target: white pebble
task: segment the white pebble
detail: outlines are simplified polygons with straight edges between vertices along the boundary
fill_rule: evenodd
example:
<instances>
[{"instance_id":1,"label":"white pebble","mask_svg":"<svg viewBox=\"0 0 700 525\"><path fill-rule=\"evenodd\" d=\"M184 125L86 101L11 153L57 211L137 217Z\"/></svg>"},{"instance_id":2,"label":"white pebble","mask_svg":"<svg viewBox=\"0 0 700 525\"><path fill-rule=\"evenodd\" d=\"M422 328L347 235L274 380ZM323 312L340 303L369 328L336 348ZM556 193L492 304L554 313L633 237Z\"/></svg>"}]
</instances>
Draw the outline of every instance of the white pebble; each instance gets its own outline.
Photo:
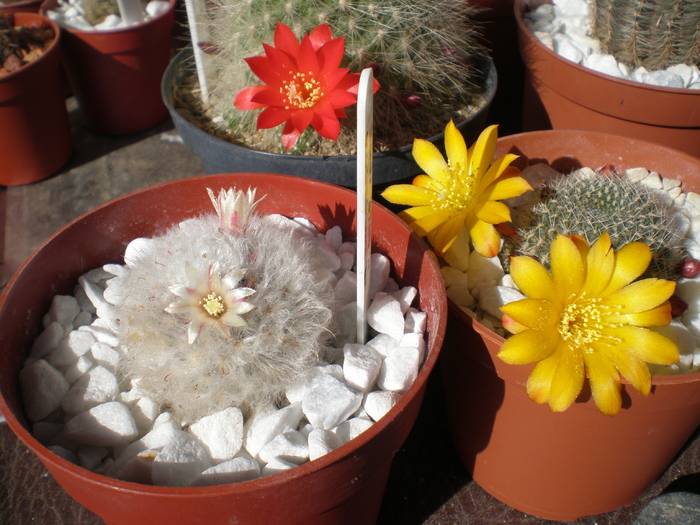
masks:
<instances>
[{"instance_id":1,"label":"white pebble","mask_svg":"<svg viewBox=\"0 0 700 525\"><path fill-rule=\"evenodd\" d=\"M277 458L297 464L301 464L309 459L309 449L307 439L301 432L294 430L289 430L277 436L263 447L258 455L261 461L268 463L275 458Z\"/></svg>"},{"instance_id":2,"label":"white pebble","mask_svg":"<svg viewBox=\"0 0 700 525\"><path fill-rule=\"evenodd\" d=\"M78 465L89 470L95 470L108 454L109 450L105 447L82 446L78 450L77 455Z\"/></svg>"},{"instance_id":3,"label":"white pebble","mask_svg":"<svg viewBox=\"0 0 700 525\"><path fill-rule=\"evenodd\" d=\"M274 458L273 460L266 464L262 471L262 476L267 476L275 474L289 470L297 466L296 464L289 461L284 460L280 458Z\"/></svg>"},{"instance_id":4,"label":"white pebble","mask_svg":"<svg viewBox=\"0 0 700 525\"><path fill-rule=\"evenodd\" d=\"M373 421L377 421L387 413L398 402L401 397L401 395L395 392L383 391L375 391L369 393L366 397L364 404L364 408Z\"/></svg>"},{"instance_id":5,"label":"white pebble","mask_svg":"<svg viewBox=\"0 0 700 525\"><path fill-rule=\"evenodd\" d=\"M377 381L378 386L383 390L398 392L405 392L411 385L417 376L420 364L420 354L417 348L402 347L384 359Z\"/></svg>"},{"instance_id":6,"label":"white pebble","mask_svg":"<svg viewBox=\"0 0 700 525\"><path fill-rule=\"evenodd\" d=\"M153 484L152 474L154 461L160 451L146 450L128 460L121 470L117 473L112 471L111 475L115 476L119 479L125 481L149 485Z\"/></svg>"},{"instance_id":7,"label":"white pebble","mask_svg":"<svg viewBox=\"0 0 700 525\"><path fill-rule=\"evenodd\" d=\"M346 304L355 301L357 296L357 277L355 273L348 270L343 273L343 274L337 282L335 286L335 296L339 304Z\"/></svg>"},{"instance_id":8,"label":"white pebble","mask_svg":"<svg viewBox=\"0 0 700 525\"><path fill-rule=\"evenodd\" d=\"M304 389L302 404L303 413L311 424L316 428L332 428L338 425L358 409L362 401L362 394L356 391L343 382L327 374L320 374L311 378Z\"/></svg>"},{"instance_id":9,"label":"white pebble","mask_svg":"<svg viewBox=\"0 0 700 525\"><path fill-rule=\"evenodd\" d=\"M139 398L133 406L130 406L130 411L140 433L144 433L151 429L155 420L160 414L160 405L154 400L148 396L144 396Z\"/></svg>"},{"instance_id":10,"label":"white pebble","mask_svg":"<svg viewBox=\"0 0 700 525\"><path fill-rule=\"evenodd\" d=\"M386 357L392 353L395 349L399 347L400 339L396 339L386 334L379 334L367 342L367 346L374 348L382 357ZM403 338L402 334L401 338Z\"/></svg>"},{"instance_id":11,"label":"white pebble","mask_svg":"<svg viewBox=\"0 0 700 525\"><path fill-rule=\"evenodd\" d=\"M244 457L237 457L209 468L202 472L194 481L190 486L206 486L221 485L241 482L256 479L261 476L261 471L259 463L252 459Z\"/></svg>"},{"instance_id":12,"label":"white pebble","mask_svg":"<svg viewBox=\"0 0 700 525\"><path fill-rule=\"evenodd\" d=\"M391 268L391 262L389 258L382 254L378 253L372 253L370 259L370 277L369 296L374 297L379 291L384 289L388 280Z\"/></svg>"},{"instance_id":13,"label":"white pebble","mask_svg":"<svg viewBox=\"0 0 700 525\"><path fill-rule=\"evenodd\" d=\"M108 321L103 320L100 318L96 318L91 325L81 326L79 330L91 333L96 340L112 347L118 346L119 342L118 336L116 334L114 326Z\"/></svg>"},{"instance_id":14,"label":"white pebble","mask_svg":"<svg viewBox=\"0 0 700 525\"><path fill-rule=\"evenodd\" d=\"M382 364L382 359L379 353L375 349L370 346L355 344L346 344L343 349L344 355L343 370L344 378L348 385L362 392L369 392L374 385Z\"/></svg>"},{"instance_id":15,"label":"white pebble","mask_svg":"<svg viewBox=\"0 0 700 525\"><path fill-rule=\"evenodd\" d=\"M63 339L59 342L55 349L46 356L46 360L53 365L58 367L71 365L80 357L88 353L95 340L94 336L88 332L77 330L73 330Z\"/></svg>"},{"instance_id":16,"label":"white pebble","mask_svg":"<svg viewBox=\"0 0 700 525\"><path fill-rule=\"evenodd\" d=\"M33 361L43 357L56 348L58 344L62 339L64 335L64 330L61 324L54 321L49 324L34 341L32 347L30 354L30 359Z\"/></svg>"},{"instance_id":17,"label":"white pebble","mask_svg":"<svg viewBox=\"0 0 700 525\"><path fill-rule=\"evenodd\" d=\"M335 428L333 430L338 438L340 439L343 444L350 441L368 429L373 425L372 421L358 417L354 417L342 423Z\"/></svg>"},{"instance_id":18,"label":"white pebble","mask_svg":"<svg viewBox=\"0 0 700 525\"><path fill-rule=\"evenodd\" d=\"M411 305L413 301L417 295L417 289L412 286L407 286L402 288L397 291L390 294L398 300L401 307L402 315L405 315Z\"/></svg>"},{"instance_id":19,"label":"white pebble","mask_svg":"<svg viewBox=\"0 0 700 525\"><path fill-rule=\"evenodd\" d=\"M32 421L38 421L45 418L60 407L62 398L69 391L70 385L61 372L43 359L39 359L30 365L22 369L19 374L19 379L26 415Z\"/></svg>"},{"instance_id":20,"label":"white pebble","mask_svg":"<svg viewBox=\"0 0 700 525\"><path fill-rule=\"evenodd\" d=\"M482 309L498 319L500 319L502 315L500 308L506 304L526 297L520 292L512 288L503 286L489 286L483 288L481 292L479 304Z\"/></svg>"},{"instance_id":21,"label":"white pebble","mask_svg":"<svg viewBox=\"0 0 700 525\"><path fill-rule=\"evenodd\" d=\"M246 449L252 457L256 457L262 448L277 435L286 431L297 428L303 415L301 403L294 403L284 408L262 416L254 416L248 427L246 432L244 445ZM324 374L323 376L331 377Z\"/></svg>"},{"instance_id":22,"label":"white pebble","mask_svg":"<svg viewBox=\"0 0 700 525\"><path fill-rule=\"evenodd\" d=\"M80 307L76 299L72 296L60 295L56 295L53 299L49 311L45 317L44 324L45 327L52 322L58 322L64 329L68 330L72 329L72 325L75 318L80 312Z\"/></svg>"},{"instance_id":23,"label":"white pebble","mask_svg":"<svg viewBox=\"0 0 700 525\"><path fill-rule=\"evenodd\" d=\"M46 448L55 454L60 457L74 464L78 464L78 459L74 452L63 447L58 445L53 445Z\"/></svg>"},{"instance_id":24,"label":"white pebble","mask_svg":"<svg viewBox=\"0 0 700 525\"><path fill-rule=\"evenodd\" d=\"M111 371L114 372L119 362L120 357L118 352L110 346L104 343L97 341L90 348L90 353L95 363L106 368Z\"/></svg>"},{"instance_id":25,"label":"white pebble","mask_svg":"<svg viewBox=\"0 0 700 525\"><path fill-rule=\"evenodd\" d=\"M77 444L101 447L119 446L127 444L138 435L138 430L128 408L117 400L99 405L79 414L66 422L63 435Z\"/></svg>"},{"instance_id":26,"label":"white pebble","mask_svg":"<svg viewBox=\"0 0 700 525\"><path fill-rule=\"evenodd\" d=\"M70 383L74 383L88 371L94 366L94 362L84 355L79 357L77 361L67 367L64 374L66 379Z\"/></svg>"},{"instance_id":27,"label":"white pebble","mask_svg":"<svg viewBox=\"0 0 700 525\"><path fill-rule=\"evenodd\" d=\"M326 429L313 429L308 436L308 443L310 460L316 459L339 447L343 444L342 440L332 430Z\"/></svg>"},{"instance_id":28,"label":"white pebble","mask_svg":"<svg viewBox=\"0 0 700 525\"><path fill-rule=\"evenodd\" d=\"M154 484L161 486L177 486L182 487L190 485L200 474L211 466L205 449L194 437L185 432L181 432L164 447L154 459L152 469L152 477Z\"/></svg>"},{"instance_id":29,"label":"white pebble","mask_svg":"<svg viewBox=\"0 0 700 525\"><path fill-rule=\"evenodd\" d=\"M91 369L82 376L70 389L63 399L61 405L63 409L69 417L85 411L91 408L104 403L115 400L119 392L119 387L117 379L113 373L101 366L96 366Z\"/></svg>"},{"instance_id":30,"label":"white pebble","mask_svg":"<svg viewBox=\"0 0 700 525\"><path fill-rule=\"evenodd\" d=\"M405 333L400 342L400 348L395 351L401 351L401 347L407 347L416 348L419 352L419 362L422 362L425 354L426 347L426 343L425 339L422 334L418 333Z\"/></svg>"},{"instance_id":31,"label":"white pebble","mask_svg":"<svg viewBox=\"0 0 700 525\"><path fill-rule=\"evenodd\" d=\"M223 410L204 417L191 425L189 430L204 446L214 464L220 463L232 459L241 448L243 439L243 416L241 410L235 407L230 407Z\"/></svg>"},{"instance_id":32,"label":"white pebble","mask_svg":"<svg viewBox=\"0 0 700 525\"><path fill-rule=\"evenodd\" d=\"M409 308L405 316L404 332L409 333L413 332L418 333L424 333L427 325L427 314L414 308Z\"/></svg>"},{"instance_id":33,"label":"white pebble","mask_svg":"<svg viewBox=\"0 0 700 525\"><path fill-rule=\"evenodd\" d=\"M399 301L394 297L383 292L378 292L374 297L367 311L367 321L369 325L378 332L387 334L396 339L400 339L403 335L405 322Z\"/></svg>"}]
</instances>

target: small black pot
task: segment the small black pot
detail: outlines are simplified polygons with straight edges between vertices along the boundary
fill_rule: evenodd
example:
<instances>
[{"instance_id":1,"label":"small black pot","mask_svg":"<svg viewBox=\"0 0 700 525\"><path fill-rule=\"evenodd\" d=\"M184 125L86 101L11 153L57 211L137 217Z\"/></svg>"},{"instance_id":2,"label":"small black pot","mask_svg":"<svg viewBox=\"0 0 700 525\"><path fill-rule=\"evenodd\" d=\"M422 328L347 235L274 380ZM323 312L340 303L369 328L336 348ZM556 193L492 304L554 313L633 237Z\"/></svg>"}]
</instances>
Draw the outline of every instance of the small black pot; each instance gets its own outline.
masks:
<instances>
[{"instance_id":1,"label":"small black pot","mask_svg":"<svg viewBox=\"0 0 700 525\"><path fill-rule=\"evenodd\" d=\"M166 69L161 86L163 100L184 143L201 159L204 168L207 174L239 172L274 173L300 176L328 182L349 188L356 188L356 155L330 156L314 156L272 153L233 144L209 134L191 123L178 113L171 103L171 91L183 74L183 64L192 63L192 48L187 48L177 54ZM408 144L396 150L373 153L373 178L375 189L409 179L422 172L411 156L412 145ZM485 125L488 111L496 92L497 80L496 70L493 62L489 60L487 69L485 92L487 101L477 112L457 126L470 144L475 140ZM427 140L442 144L443 132Z\"/></svg>"}]
</instances>

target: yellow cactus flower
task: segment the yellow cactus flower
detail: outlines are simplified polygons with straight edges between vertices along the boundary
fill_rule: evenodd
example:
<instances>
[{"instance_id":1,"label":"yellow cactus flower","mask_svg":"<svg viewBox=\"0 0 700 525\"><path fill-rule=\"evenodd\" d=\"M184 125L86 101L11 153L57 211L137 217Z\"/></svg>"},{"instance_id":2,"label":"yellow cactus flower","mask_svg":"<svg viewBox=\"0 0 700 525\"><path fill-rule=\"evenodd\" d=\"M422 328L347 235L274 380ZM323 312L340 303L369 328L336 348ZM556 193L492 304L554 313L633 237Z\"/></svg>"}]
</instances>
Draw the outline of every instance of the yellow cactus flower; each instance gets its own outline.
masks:
<instances>
[{"instance_id":1,"label":"yellow cactus flower","mask_svg":"<svg viewBox=\"0 0 700 525\"><path fill-rule=\"evenodd\" d=\"M679 361L679 352L675 343L647 327L668 325L671 320L671 308L668 300L675 291L675 282L654 278L648 278L634 282L647 268L651 259L651 250L645 243L631 242L615 252L612 247L609 235L605 232L590 246L581 236L566 237L559 234L551 246L551 273L540 263L531 257L517 256L511 259L511 276L526 298L503 306L503 324L513 335L505 341L498 356L508 364L536 364L528 379L527 390L529 397L539 403L548 403L553 412L566 410L579 396L587 372L594 401L601 412L611 416L621 409L620 376L624 376L640 394L647 395L652 387L647 363L668 365Z\"/></svg>"},{"instance_id":2,"label":"yellow cactus flower","mask_svg":"<svg viewBox=\"0 0 700 525\"><path fill-rule=\"evenodd\" d=\"M420 139L414 141L412 152L417 163L426 172L414 179L412 184L392 185L381 194L391 203L413 206L399 214L417 234L423 237L436 230L432 244L437 254L443 256L457 238L463 228L467 228L475 250L485 257L494 257L500 249L500 237L494 225L511 220L510 209L501 200L519 196L524 192L532 189L516 167L509 166L518 155L507 154L491 162L496 147L497 126L493 125L485 129L472 147L468 151L464 138L454 124L449 122L445 131L446 162L438 149L430 142Z\"/></svg>"}]
</instances>

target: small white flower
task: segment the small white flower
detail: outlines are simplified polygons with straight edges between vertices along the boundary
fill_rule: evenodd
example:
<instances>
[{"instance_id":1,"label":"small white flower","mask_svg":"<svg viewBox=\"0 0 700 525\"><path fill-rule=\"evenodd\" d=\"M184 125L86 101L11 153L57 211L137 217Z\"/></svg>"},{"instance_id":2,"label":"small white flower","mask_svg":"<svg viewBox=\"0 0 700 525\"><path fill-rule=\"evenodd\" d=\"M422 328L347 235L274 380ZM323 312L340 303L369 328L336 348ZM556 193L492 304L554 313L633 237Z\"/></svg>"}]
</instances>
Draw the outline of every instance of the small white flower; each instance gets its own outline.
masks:
<instances>
[{"instance_id":1,"label":"small white flower","mask_svg":"<svg viewBox=\"0 0 700 525\"><path fill-rule=\"evenodd\" d=\"M230 327L240 327L247 326L246 322L241 316L255 307L243 299L255 293L255 289L236 286L247 270L241 269L230 272L221 279L218 263L209 265L208 274L204 275L189 262L185 265L190 284L186 285L178 284L170 287L170 291L178 296L178 300L170 304L165 311L172 314L187 314L191 317L188 328L188 344L193 344L206 328L214 329L225 338L231 338Z\"/></svg>"},{"instance_id":2,"label":"small white flower","mask_svg":"<svg viewBox=\"0 0 700 525\"><path fill-rule=\"evenodd\" d=\"M227 190L220 190L217 197L211 189L207 188L207 191L219 218L222 230L237 233L242 233L245 229L255 207L262 199L255 201L256 190L248 188L247 192L231 188Z\"/></svg>"}]
</instances>

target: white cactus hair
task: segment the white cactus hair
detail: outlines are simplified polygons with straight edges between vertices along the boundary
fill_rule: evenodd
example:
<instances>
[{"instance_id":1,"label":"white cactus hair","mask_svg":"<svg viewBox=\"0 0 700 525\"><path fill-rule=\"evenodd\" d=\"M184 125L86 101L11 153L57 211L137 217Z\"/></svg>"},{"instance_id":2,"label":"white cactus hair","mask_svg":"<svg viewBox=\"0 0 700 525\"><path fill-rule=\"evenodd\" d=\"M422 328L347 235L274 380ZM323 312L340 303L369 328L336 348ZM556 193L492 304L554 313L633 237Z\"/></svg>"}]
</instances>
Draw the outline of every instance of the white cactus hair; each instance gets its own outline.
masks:
<instances>
[{"instance_id":1,"label":"white cactus hair","mask_svg":"<svg viewBox=\"0 0 700 525\"><path fill-rule=\"evenodd\" d=\"M255 215L250 216L244 235L221 230L218 216L211 214L185 221L159 236L138 243L138 253L129 255L126 275L115 278L123 290L122 299L116 307L119 329L121 359L119 377L126 384L135 384L186 424L225 407L236 406L249 414L280 399L285 390L310 368L325 360L332 353L335 300L330 272L313 246L313 238L273 218ZM224 274L238 268L247 268L243 284L256 290L246 300L255 306L243 315L248 326L232 328L230 340L213 330L207 330L191 345L188 341L188 324L180 317L165 311L175 297L168 287L187 281L187 262L204 272L216 261Z\"/></svg>"}]
</instances>

